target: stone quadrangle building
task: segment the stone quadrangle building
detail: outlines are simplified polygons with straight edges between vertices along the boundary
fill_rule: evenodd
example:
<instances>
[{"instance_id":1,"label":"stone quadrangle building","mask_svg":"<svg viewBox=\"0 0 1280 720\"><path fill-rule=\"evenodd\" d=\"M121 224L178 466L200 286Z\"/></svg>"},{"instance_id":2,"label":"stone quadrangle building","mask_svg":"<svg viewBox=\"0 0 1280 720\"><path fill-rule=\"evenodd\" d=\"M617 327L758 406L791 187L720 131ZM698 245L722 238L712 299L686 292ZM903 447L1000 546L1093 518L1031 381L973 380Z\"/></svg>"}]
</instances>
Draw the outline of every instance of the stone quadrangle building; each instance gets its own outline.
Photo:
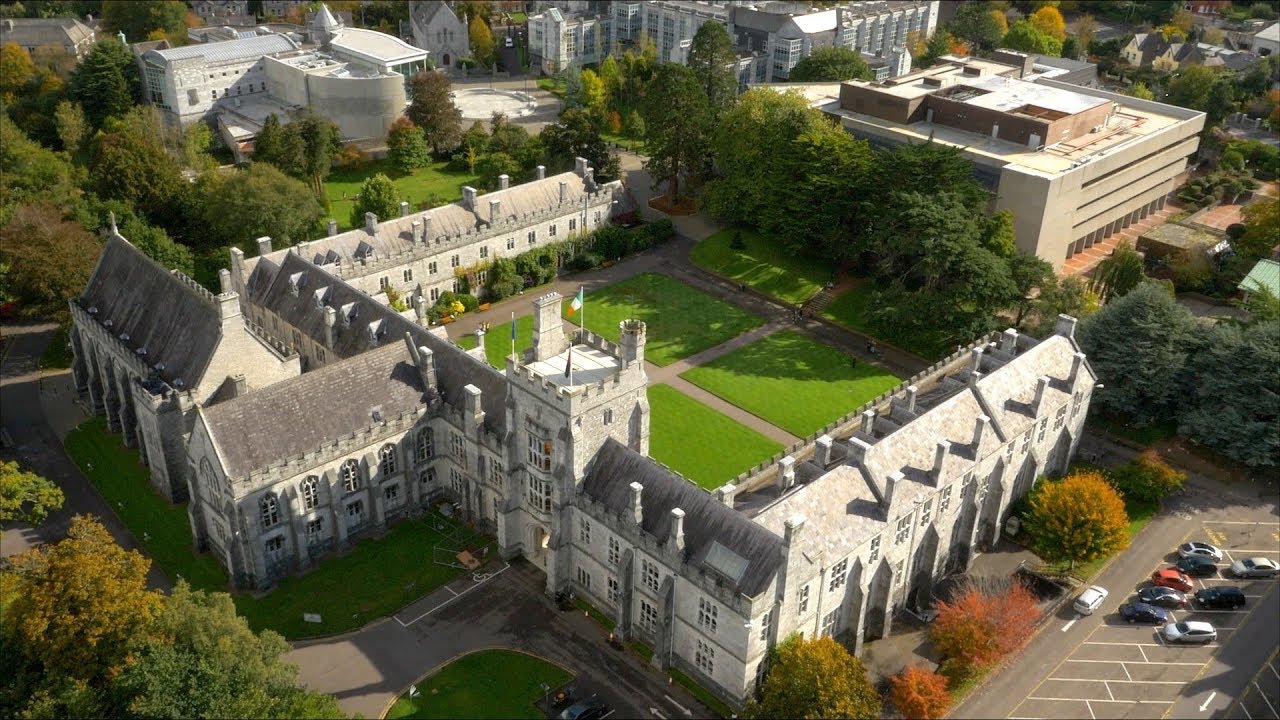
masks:
<instances>
[{"instance_id":1,"label":"stone quadrangle building","mask_svg":"<svg viewBox=\"0 0 1280 720\"><path fill-rule=\"evenodd\" d=\"M582 162L577 171L503 190L282 250L263 238L260 258L233 257L218 296L155 264L115 233L83 294L72 302L76 386L143 455L157 487L175 500L186 499L196 545L219 559L236 587L261 589L441 500L454 504L462 518L493 534L503 557L523 556L546 572L548 593L570 589L616 619L618 632L651 644L656 664L679 668L733 704L747 700L764 674L768 649L792 633L840 635L860 651L865 640L886 636L898 609L924 605L937 578L967 567L975 551L995 540L1013 503L1043 474L1065 471L1079 440L1096 378L1074 338L1075 320L1061 317L1055 334L1039 341L1011 330L985 337L711 493L647 457L649 433L644 322L623 320L616 343L586 331L566 336L558 293L536 298L533 348L498 370L420 323L416 312L392 310L378 289L389 284L412 293L418 306L451 272L434 279L422 264L496 255L550 240L550 223L567 235L571 216L585 230L610 220L621 185L596 185Z\"/></svg>"}]
</instances>

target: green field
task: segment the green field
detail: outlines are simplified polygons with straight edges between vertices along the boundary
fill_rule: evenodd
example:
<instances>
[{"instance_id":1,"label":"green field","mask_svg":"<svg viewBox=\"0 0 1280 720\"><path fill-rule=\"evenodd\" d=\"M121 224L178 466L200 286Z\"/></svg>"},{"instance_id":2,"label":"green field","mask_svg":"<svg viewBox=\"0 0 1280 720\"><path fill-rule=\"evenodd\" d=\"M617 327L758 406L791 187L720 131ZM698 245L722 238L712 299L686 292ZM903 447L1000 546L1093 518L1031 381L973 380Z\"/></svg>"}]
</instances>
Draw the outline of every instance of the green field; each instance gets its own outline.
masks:
<instances>
[{"instance_id":1,"label":"green field","mask_svg":"<svg viewBox=\"0 0 1280 720\"><path fill-rule=\"evenodd\" d=\"M460 570L431 561L436 542L459 526L434 512L422 519L401 521L382 537L363 540L355 550L339 557L328 557L305 576L284 578L275 590L257 599L243 592L234 595L237 608L255 630L272 629L292 639L348 631L393 612L461 574ZM215 591L229 590L225 574L211 554L195 554L185 505L173 505L152 490L137 452L123 447L118 435L106 432L104 419L95 417L69 433L65 446L72 457L163 572L173 580L184 577L194 588ZM459 543L467 548L479 548L488 540L465 531ZM302 613L319 613L323 623L304 623Z\"/></svg>"},{"instance_id":2,"label":"green field","mask_svg":"<svg viewBox=\"0 0 1280 720\"><path fill-rule=\"evenodd\" d=\"M415 211L422 202L430 202L432 207L456 201L461 198L461 186L474 184L478 177L465 173L456 173L445 170L447 162L436 162L407 174L395 168L388 159L367 162L359 167L335 167L324 183L325 192L330 204L329 216L336 220L342 230L351 229L350 212L363 181L375 174L381 172L390 178L400 195L400 200L409 202Z\"/></svg>"},{"instance_id":3,"label":"green field","mask_svg":"<svg viewBox=\"0 0 1280 720\"><path fill-rule=\"evenodd\" d=\"M645 273L585 295L585 313L587 329L616 343L619 337L619 324L623 319L635 318L646 322L646 359L661 367L729 340L762 324L762 319L672 278L652 273ZM583 314L576 313L567 317L571 322L580 323ZM571 298L566 298L563 307L567 312Z\"/></svg>"},{"instance_id":4,"label":"green field","mask_svg":"<svg viewBox=\"0 0 1280 720\"><path fill-rule=\"evenodd\" d=\"M825 317L858 332L876 338L931 361L942 357L954 346L953 338L943 330L927 333L896 332L891 329L871 328L866 316L875 287L869 282L864 282L835 298L821 314Z\"/></svg>"},{"instance_id":5,"label":"green field","mask_svg":"<svg viewBox=\"0 0 1280 720\"><path fill-rule=\"evenodd\" d=\"M438 672L416 684L416 695L406 693L399 698L385 716L389 720L404 718L478 718L482 719L517 718L539 719L543 717L535 704L544 694L543 685L554 689L569 681L573 675L558 666L533 656L513 651L496 649L478 651L454 660Z\"/></svg>"},{"instance_id":6,"label":"green field","mask_svg":"<svg viewBox=\"0 0 1280 720\"><path fill-rule=\"evenodd\" d=\"M782 445L689 397L668 385L662 384L648 386L648 398L650 406L650 456L709 490L721 486L757 463L769 458L782 449Z\"/></svg>"},{"instance_id":7,"label":"green field","mask_svg":"<svg viewBox=\"0 0 1280 720\"><path fill-rule=\"evenodd\" d=\"M510 318L499 324L495 323L485 335L485 352L487 361L495 367L502 369L506 367L506 357L511 351ZM533 315L516 318L516 352L521 354L532 345ZM477 347L476 335L468 334L458 339L457 344L467 350Z\"/></svg>"},{"instance_id":8,"label":"green field","mask_svg":"<svg viewBox=\"0 0 1280 720\"><path fill-rule=\"evenodd\" d=\"M901 380L875 366L862 361L851 369L849 356L838 350L791 331L782 331L764 338L706 364L686 370L681 377L799 437L805 437L897 385Z\"/></svg>"},{"instance_id":9,"label":"green field","mask_svg":"<svg viewBox=\"0 0 1280 720\"><path fill-rule=\"evenodd\" d=\"M700 267L743 283L763 293L780 299L793 305L802 304L816 294L831 277L831 268L826 264L788 251L777 243L771 242L752 230L743 228L728 228L717 232L696 245L690 255L691 260ZM737 251L729 246L734 234L740 232L746 248Z\"/></svg>"}]
</instances>

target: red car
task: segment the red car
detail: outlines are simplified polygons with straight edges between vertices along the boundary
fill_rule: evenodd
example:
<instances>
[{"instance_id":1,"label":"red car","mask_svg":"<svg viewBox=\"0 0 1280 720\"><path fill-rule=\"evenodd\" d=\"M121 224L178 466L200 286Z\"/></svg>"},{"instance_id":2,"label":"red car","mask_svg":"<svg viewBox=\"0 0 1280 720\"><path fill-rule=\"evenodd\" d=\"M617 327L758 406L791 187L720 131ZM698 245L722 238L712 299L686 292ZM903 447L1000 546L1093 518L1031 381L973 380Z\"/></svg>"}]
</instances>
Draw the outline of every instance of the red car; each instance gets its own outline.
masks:
<instances>
[{"instance_id":1,"label":"red car","mask_svg":"<svg viewBox=\"0 0 1280 720\"><path fill-rule=\"evenodd\" d=\"M1165 568L1154 572L1151 577L1153 585L1172 588L1181 592L1189 592L1193 590L1194 586L1191 580L1183 573L1176 568Z\"/></svg>"}]
</instances>

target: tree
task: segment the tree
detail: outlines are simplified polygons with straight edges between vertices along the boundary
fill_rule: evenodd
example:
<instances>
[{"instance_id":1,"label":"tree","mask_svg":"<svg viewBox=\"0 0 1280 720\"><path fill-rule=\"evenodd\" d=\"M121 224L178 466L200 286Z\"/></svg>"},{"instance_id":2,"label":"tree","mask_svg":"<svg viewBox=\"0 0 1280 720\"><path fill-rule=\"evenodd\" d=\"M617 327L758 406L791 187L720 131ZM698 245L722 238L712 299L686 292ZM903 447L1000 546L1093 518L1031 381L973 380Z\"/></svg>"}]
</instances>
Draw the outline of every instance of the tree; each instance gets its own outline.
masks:
<instances>
[{"instance_id":1,"label":"tree","mask_svg":"<svg viewBox=\"0 0 1280 720\"><path fill-rule=\"evenodd\" d=\"M363 227L365 223L365 213L373 213L381 222L398 216L399 210L400 196L391 180L383 173L377 173L362 182L359 194L351 210L351 223L353 227Z\"/></svg>"},{"instance_id":2,"label":"tree","mask_svg":"<svg viewBox=\"0 0 1280 720\"><path fill-rule=\"evenodd\" d=\"M856 79L871 80L875 78L869 66L858 52L842 46L817 48L808 56L801 59L789 74L789 79L794 82L836 82Z\"/></svg>"},{"instance_id":3,"label":"tree","mask_svg":"<svg viewBox=\"0 0 1280 720\"><path fill-rule=\"evenodd\" d=\"M1062 51L1062 41L1044 32L1028 19L1025 18L1014 23L1004 37L1001 44L1005 47L1025 52L1053 56L1060 56Z\"/></svg>"},{"instance_id":4,"label":"tree","mask_svg":"<svg viewBox=\"0 0 1280 720\"><path fill-rule=\"evenodd\" d=\"M1035 255L1016 253L1006 258L1011 278L1016 288L1016 295L1013 299L1016 310L1015 324L1020 326L1027 313L1034 305L1033 293L1055 283L1055 278L1052 265Z\"/></svg>"},{"instance_id":5,"label":"tree","mask_svg":"<svg viewBox=\"0 0 1280 720\"><path fill-rule=\"evenodd\" d=\"M933 65L938 58L949 53L956 39L945 29L938 29L928 39L924 46L924 53L916 58L916 64L921 67L928 67Z\"/></svg>"},{"instance_id":6,"label":"tree","mask_svg":"<svg viewBox=\"0 0 1280 720\"><path fill-rule=\"evenodd\" d=\"M599 117L603 117L606 105L605 87L601 78L592 69L583 69L580 73L579 97L582 104L590 113Z\"/></svg>"},{"instance_id":7,"label":"tree","mask_svg":"<svg viewBox=\"0 0 1280 720\"><path fill-rule=\"evenodd\" d=\"M881 705L878 693L867 678L861 662L831 637L823 636L811 639L794 636L776 647L776 659L772 664L763 684L759 701L749 706L745 716L757 718L877 718Z\"/></svg>"},{"instance_id":8,"label":"tree","mask_svg":"<svg viewBox=\"0 0 1280 720\"><path fill-rule=\"evenodd\" d=\"M494 152L485 154L477 164L478 182L480 186L487 190L497 189L500 175L517 176L521 168L517 161L505 153Z\"/></svg>"},{"instance_id":9,"label":"tree","mask_svg":"<svg viewBox=\"0 0 1280 720\"><path fill-rule=\"evenodd\" d=\"M120 233L146 255L168 269L176 269L189 276L194 276L194 259L189 248L174 241L163 228L152 226L136 216L132 216L118 226Z\"/></svg>"},{"instance_id":10,"label":"tree","mask_svg":"<svg viewBox=\"0 0 1280 720\"><path fill-rule=\"evenodd\" d=\"M309 181L317 197L324 197L323 182L330 171L335 155L342 146L340 131L334 123L324 118L309 112L303 112L284 129L286 135L296 135L302 150L301 161L302 177Z\"/></svg>"},{"instance_id":11,"label":"tree","mask_svg":"<svg viewBox=\"0 0 1280 720\"><path fill-rule=\"evenodd\" d=\"M101 128L108 117L124 115L135 103L138 90L138 73L135 61L130 50L114 38L108 37L98 41L85 56L73 74L68 89L68 97L82 106L86 118L92 127Z\"/></svg>"},{"instance_id":12,"label":"tree","mask_svg":"<svg viewBox=\"0 0 1280 720\"><path fill-rule=\"evenodd\" d=\"M462 134L462 120L460 112L454 103L450 91L450 81L445 74L433 71L422 71L411 77L410 90L411 103L404 114L417 126L422 129L427 143L436 155L456 148Z\"/></svg>"},{"instance_id":13,"label":"tree","mask_svg":"<svg viewBox=\"0 0 1280 720\"><path fill-rule=\"evenodd\" d=\"M1040 286L1040 292L1033 305L1035 319L1028 327L1030 333L1036 337L1042 337L1052 333L1058 314L1066 314L1083 321L1097 311L1099 304L1097 296L1086 281L1074 274L1060 278L1053 278Z\"/></svg>"},{"instance_id":14,"label":"tree","mask_svg":"<svg viewBox=\"0 0 1280 720\"><path fill-rule=\"evenodd\" d=\"M16 461L0 463L0 524L15 521L37 526L45 520L50 512L55 512L61 508L65 499L62 491L55 483L33 472L22 470Z\"/></svg>"},{"instance_id":15,"label":"tree","mask_svg":"<svg viewBox=\"0 0 1280 720\"><path fill-rule=\"evenodd\" d=\"M1061 42L1067 38L1063 16L1056 6L1044 6L1037 10L1029 17L1030 23L1044 34Z\"/></svg>"},{"instance_id":16,"label":"tree","mask_svg":"<svg viewBox=\"0 0 1280 720\"><path fill-rule=\"evenodd\" d=\"M1080 324L1078 335L1079 342L1105 389L1094 394L1092 404L1100 409L1133 418L1141 425L1158 419L1176 416L1176 410L1182 391L1180 381L1186 361L1189 339L1196 322L1190 311L1178 304L1167 290L1158 283L1147 282L1140 285L1127 294L1105 305L1097 313Z\"/></svg>"},{"instance_id":17,"label":"tree","mask_svg":"<svg viewBox=\"0 0 1280 720\"><path fill-rule=\"evenodd\" d=\"M1179 490L1186 479L1186 474L1174 468L1164 461L1155 449L1147 449L1128 462L1111 472L1111 478L1116 488L1126 500L1133 500L1154 503Z\"/></svg>"},{"instance_id":18,"label":"tree","mask_svg":"<svg viewBox=\"0 0 1280 720\"><path fill-rule=\"evenodd\" d=\"M393 124L388 134L387 142L389 159L396 168L405 173L411 172L415 169L426 166L430 161L429 151L422 133L407 117L400 117Z\"/></svg>"},{"instance_id":19,"label":"tree","mask_svg":"<svg viewBox=\"0 0 1280 720\"><path fill-rule=\"evenodd\" d=\"M153 107L137 107L128 114L127 119L116 131L98 135L90 164L90 185L100 197L122 200L147 215L153 223L169 227L181 226L189 184L182 178L180 165L156 139L162 136L163 130Z\"/></svg>"},{"instance_id":20,"label":"tree","mask_svg":"<svg viewBox=\"0 0 1280 720\"><path fill-rule=\"evenodd\" d=\"M146 40L153 31L159 29L166 35L186 31L187 6L179 0L150 0L146 2L136 2L132 0L104 0L102 7L103 34L113 36L121 32L125 33L126 41L132 43Z\"/></svg>"},{"instance_id":21,"label":"tree","mask_svg":"<svg viewBox=\"0 0 1280 720\"><path fill-rule=\"evenodd\" d=\"M633 139L643 139L646 133L646 127L643 118L638 111L632 110L627 116L624 125L624 131L627 136Z\"/></svg>"},{"instance_id":22,"label":"tree","mask_svg":"<svg viewBox=\"0 0 1280 720\"><path fill-rule=\"evenodd\" d=\"M494 111L490 123L492 130L489 137L488 146L489 151L504 153L515 157L530 139L528 132L524 127L511 123L503 113Z\"/></svg>"},{"instance_id":23,"label":"tree","mask_svg":"<svg viewBox=\"0 0 1280 720\"><path fill-rule=\"evenodd\" d=\"M738 57L724 24L717 22L707 22L700 26L692 40L688 55L687 64L706 97L712 123L716 122L734 103L739 86L736 70Z\"/></svg>"},{"instance_id":24,"label":"tree","mask_svg":"<svg viewBox=\"0 0 1280 720\"><path fill-rule=\"evenodd\" d=\"M1086 13L1080 16L1076 19L1074 29L1078 47L1083 55L1087 56L1089 52L1088 48L1093 39L1097 29L1098 25L1096 21L1092 15Z\"/></svg>"},{"instance_id":25,"label":"tree","mask_svg":"<svg viewBox=\"0 0 1280 720\"><path fill-rule=\"evenodd\" d=\"M658 70L644 103L643 112L647 130L646 148L650 155L644 166L655 180L667 182L667 199L674 205L681 197L680 174L685 171L698 171L702 160L709 156L710 145L711 113L705 92L691 69L680 65L664 64Z\"/></svg>"},{"instance_id":26,"label":"tree","mask_svg":"<svg viewBox=\"0 0 1280 720\"><path fill-rule=\"evenodd\" d=\"M59 210L47 205L25 205L17 208L8 222L0 228L0 263L9 267L6 291L18 300L20 312L29 317L45 317L63 320L69 315L68 300L80 294L88 281L100 251L100 244L79 224L65 220Z\"/></svg>"},{"instance_id":27,"label":"tree","mask_svg":"<svg viewBox=\"0 0 1280 720\"><path fill-rule=\"evenodd\" d=\"M486 20L475 13L469 20L468 31L471 52L474 59L485 66L491 65L494 61L495 42L490 28Z\"/></svg>"},{"instance_id":28,"label":"tree","mask_svg":"<svg viewBox=\"0 0 1280 720\"><path fill-rule=\"evenodd\" d=\"M1237 240L1233 240L1232 244L1240 260L1250 268L1257 260L1268 256L1280 235L1280 199L1264 199L1245 206L1241 211L1244 217L1245 233Z\"/></svg>"},{"instance_id":29,"label":"tree","mask_svg":"<svg viewBox=\"0 0 1280 720\"><path fill-rule=\"evenodd\" d=\"M70 163L66 158L29 139L6 115L0 112L0 223L7 222L14 208L24 204L43 203L62 208L72 207L78 202L81 192L79 185L83 183L83 169Z\"/></svg>"},{"instance_id":30,"label":"tree","mask_svg":"<svg viewBox=\"0 0 1280 720\"><path fill-rule=\"evenodd\" d=\"M961 672L965 674L988 667L1019 646L1029 637L1040 615L1036 602L1025 582L1011 576L997 577L976 576L966 579L949 601L940 601L935 606L937 614L928 631L934 645L947 661L959 664Z\"/></svg>"},{"instance_id":31,"label":"tree","mask_svg":"<svg viewBox=\"0 0 1280 720\"><path fill-rule=\"evenodd\" d=\"M1143 258L1133 248L1131 244L1125 242L1120 245L1106 258L1101 262L1095 272L1094 289L1103 302L1108 302L1115 298L1123 296L1139 285L1145 278Z\"/></svg>"},{"instance_id":32,"label":"tree","mask_svg":"<svg viewBox=\"0 0 1280 720\"><path fill-rule=\"evenodd\" d=\"M1155 100L1154 94L1145 83L1140 81L1135 83L1124 93L1139 100Z\"/></svg>"},{"instance_id":33,"label":"tree","mask_svg":"<svg viewBox=\"0 0 1280 720\"><path fill-rule=\"evenodd\" d=\"M618 63L613 54L608 54L600 64L599 75L604 87L604 91L609 105L615 107L621 88L621 70Z\"/></svg>"},{"instance_id":34,"label":"tree","mask_svg":"<svg viewBox=\"0 0 1280 720\"><path fill-rule=\"evenodd\" d=\"M557 122L544 127L539 136L549 165L556 169L565 170L573 168L574 158L583 156L595 170L595 178L602 180L616 179L620 172L617 158L609 153L608 147L600 135L599 121L583 109L571 109L563 112Z\"/></svg>"},{"instance_id":35,"label":"tree","mask_svg":"<svg viewBox=\"0 0 1280 720\"><path fill-rule=\"evenodd\" d=\"M0 100L7 104L13 102L19 94L25 91L26 87L37 71L27 51L16 43L7 42L0 46Z\"/></svg>"},{"instance_id":36,"label":"tree","mask_svg":"<svg viewBox=\"0 0 1280 720\"><path fill-rule=\"evenodd\" d=\"M255 238L266 236L273 237L277 247L317 236L325 213L314 193L303 183L282 173L269 164L254 162L246 168L227 173L209 172L200 177L196 194L199 198L196 213L205 231L198 237L200 249L211 249L230 245L253 251Z\"/></svg>"},{"instance_id":37,"label":"tree","mask_svg":"<svg viewBox=\"0 0 1280 720\"><path fill-rule=\"evenodd\" d=\"M1280 436L1275 432L1280 422L1280 320L1254 322L1248 328L1226 324L1210 324L1199 329L1195 350L1188 358L1188 383L1179 420L1179 432L1195 442L1215 450L1233 460L1253 468L1280 468Z\"/></svg>"},{"instance_id":38,"label":"tree","mask_svg":"<svg viewBox=\"0 0 1280 720\"><path fill-rule=\"evenodd\" d=\"M334 697L300 688L296 683L297 668L283 661L290 645L274 631L253 632L243 617L238 616L229 594L194 591L182 580L166 600L151 627L152 639L138 651L136 660L126 667L112 690L127 699L128 712L134 716L160 718L209 717L344 718Z\"/></svg>"},{"instance_id":39,"label":"tree","mask_svg":"<svg viewBox=\"0 0 1280 720\"><path fill-rule=\"evenodd\" d=\"M946 677L913 664L890 678L891 683L890 700L899 713L908 718L917 718L928 720L943 718L950 706L952 698L947 688L948 681Z\"/></svg>"},{"instance_id":40,"label":"tree","mask_svg":"<svg viewBox=\"0 0 1280 720\"><path fill-rule=\"evenodd\" d=\"M1190 65L1182 68L1168 83L1166 101L1175 105L1198 110L1206 110L1209 104L1210 95L1216 80L1216 74L1214 70L1203 65Z\"/></svg>"},{"instance_id":41,"label":"tree","mask_svg":"<svg viewBox=\"0 0 1280 720\"><path fill-rule=\"evenodd\" d=\"M1039 555L1048 561L1068 561L1072 568L1076 562L1086 562L1106 557L1126 548L1129 544L1128 527L1129 520L1122 497L1101 473L1091 471L1077 471L1059 480L1043 479L1029 495L1029 509L1024 520L1034 548Z\"/></svg>"},{"instance_id":42,"label":"tree","mask_svg":"<svg viewBox=\"0 0 1280 720\"><path fill-rule=\"evenodd\" d=\"M959 4L955 18L950 27L951 33L969 42L981 50L992 50L1001 40L1007 30L1007 23L1000 12L995 10L988 2L967 2ZM998 20L996 14L1001 16Z\"/></svg>"}]
</instances>

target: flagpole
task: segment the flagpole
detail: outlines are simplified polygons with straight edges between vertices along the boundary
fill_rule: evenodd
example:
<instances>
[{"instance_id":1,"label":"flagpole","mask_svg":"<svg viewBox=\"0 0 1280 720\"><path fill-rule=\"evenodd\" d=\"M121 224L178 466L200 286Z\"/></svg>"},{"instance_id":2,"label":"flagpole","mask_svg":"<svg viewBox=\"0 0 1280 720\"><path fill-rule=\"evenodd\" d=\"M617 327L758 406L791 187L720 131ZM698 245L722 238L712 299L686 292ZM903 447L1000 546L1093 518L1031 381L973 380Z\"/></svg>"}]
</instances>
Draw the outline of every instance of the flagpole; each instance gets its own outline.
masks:
<instances>
[{"instance_id":1,"label":"flagpole","mask_svg":"<svg viewBox=\"0 0 1280 720\"><path fill-rule=\"evenodd\" d=\"M515 357L516 351L516 325L513 310L511 313L511 355Z\"/></svg>"},{"instance_id":2,"label":"flagpole","mask_svg":"<svg viewBox=\"0 0 1280 720\"><path fill-rule=\"evenodd\" d=\"M579 339L584 338L586 330L585 323L585 303L584 286L580 286L579 297L583 297L583 302L579 312L583 313L580 317L580 330Z\"/></svg>"}]
</instances>

